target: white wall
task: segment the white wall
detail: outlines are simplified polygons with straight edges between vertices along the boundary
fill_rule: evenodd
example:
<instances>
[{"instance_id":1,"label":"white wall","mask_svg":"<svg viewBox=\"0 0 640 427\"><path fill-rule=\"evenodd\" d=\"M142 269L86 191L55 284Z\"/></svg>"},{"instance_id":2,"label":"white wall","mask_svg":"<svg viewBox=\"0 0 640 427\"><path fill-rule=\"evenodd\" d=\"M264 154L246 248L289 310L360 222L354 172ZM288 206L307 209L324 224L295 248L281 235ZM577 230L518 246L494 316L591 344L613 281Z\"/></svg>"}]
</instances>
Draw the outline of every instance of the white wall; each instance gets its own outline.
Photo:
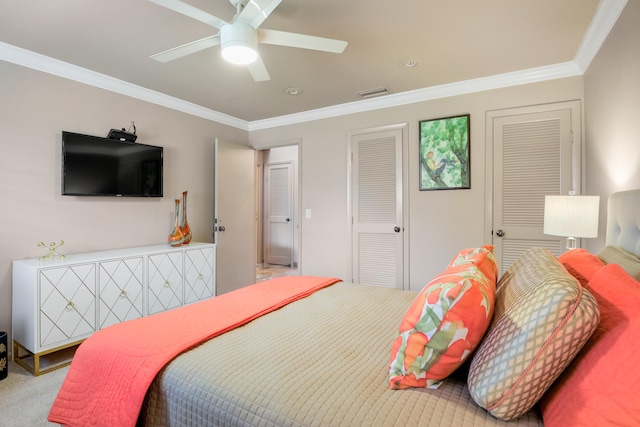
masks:
<instances>
[{"instance_id":1,"label":"white wall","mask_svg":"<svg viewBox=\"0 0 640 427\"><path fill-rule=\"evenodd\" d=\"M160 243L164 243L171 230L174 198L180 198L183 191L188 190L188 219L196 241L212 242L213 202L213 144L215 137L242 143L248 143L247 132L116 94L4 62L0 62L0 223L3 227L0 248L0 331L11 331L11 260L43 256L47 251L37 246L38 242L66 241L60 251L64 254ZM61 196L61 134L63 130L105 137L110 128L128 127L132 119L137 125L138 142L164 147L164 197L151 199L133 198L102 198Z\"/></svg>"},{"instance_id":2,"label":"white wall","mask_svg":"<svg viewBox=\"0 0 640 427\"><path fill-rule=\"evenodd\" d=\"M586 194L601 196L599 237L595 239L587 239L587 248L593 253L597 253L605 244L606 205L608 196L613 192L640 188L640 133L638 123L640 116L640 49L638 43L640 39L640 1L629 1L608 37L585 74L586 188Z\"/></svg>"},{"instance_id":3,"label":"white wall","mask_svg":"<svg viewBox=\"0 0 640 427\"><path fill-rule=\"evenodd\" d=\"M409 175L409 257L410 261L409 284L412 289L419 289L445 266L461 248L486 244L484 226L486 179L485 161L487 145L485 139L485 115L487 111L522 106L582 99L583 77L570 78L430 101L375 111L250 132L250 144L257 148L269 146L280 140L301 140L301 210L312 208L312 219L301 219L301 258L302 274L309 275L334 276L350 282L349 223L347 216L347 156L349 132L399 123L408 123ZM418 191L418 124L420 120L464 114L471 114L471 190Z\"/></svg>"}]
</instances>

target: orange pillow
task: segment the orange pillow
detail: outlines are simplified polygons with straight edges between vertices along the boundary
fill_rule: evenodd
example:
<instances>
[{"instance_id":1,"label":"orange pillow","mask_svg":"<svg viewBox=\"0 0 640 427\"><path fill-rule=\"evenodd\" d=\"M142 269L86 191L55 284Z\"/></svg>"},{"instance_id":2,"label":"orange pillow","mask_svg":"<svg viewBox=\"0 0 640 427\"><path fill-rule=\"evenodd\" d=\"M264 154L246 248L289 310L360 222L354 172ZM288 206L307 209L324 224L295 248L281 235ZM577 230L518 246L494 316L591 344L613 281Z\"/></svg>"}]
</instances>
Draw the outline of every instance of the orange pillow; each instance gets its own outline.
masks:
<instances>
[{"instance_id":1,"label":"orange pillow","mask_svg":"<svg viewBox=\"0 0 640 427\"><path fill-rule=\"evenodd\" d=\"M423 288L407 311L400 324L399 335L393 343L389 370L390 388L401 389L412 387L434 386L452 373L464 362L478 345L489 325L493 316L497 270L496 261L492 251L494 246L483 246L479 248L463 250L454 258L445 271L436 277Z\"/></svg>"},{"instance_id":2,"label":"orange pillow","mask_svg":"<svg viewBox=\"0 0 640 427\"><path fill-rule=\"evenodd\" d=\"M640 425L640 365L638 357L640 350L638 339L640 335L640 283L632 278L618 264L609 264L598 270L588 284L587 288L597 300L601 316L600 324L588 342L574 360L545 395L540 403L545 427L562 427L570 425L581 426Z\"/></svg>"},{"instance_id":3,"label":"orange pillow","mask_svg":"<svg viewBox=\"0 0 640 427\"><path fill-rule=\"evenodd\" d=\"M570 250L560 255L558 259L572 276L573 275L580 283L584 287L599 269L606 264L596 256L581 248Z\"/></svg>"}]
</instances>

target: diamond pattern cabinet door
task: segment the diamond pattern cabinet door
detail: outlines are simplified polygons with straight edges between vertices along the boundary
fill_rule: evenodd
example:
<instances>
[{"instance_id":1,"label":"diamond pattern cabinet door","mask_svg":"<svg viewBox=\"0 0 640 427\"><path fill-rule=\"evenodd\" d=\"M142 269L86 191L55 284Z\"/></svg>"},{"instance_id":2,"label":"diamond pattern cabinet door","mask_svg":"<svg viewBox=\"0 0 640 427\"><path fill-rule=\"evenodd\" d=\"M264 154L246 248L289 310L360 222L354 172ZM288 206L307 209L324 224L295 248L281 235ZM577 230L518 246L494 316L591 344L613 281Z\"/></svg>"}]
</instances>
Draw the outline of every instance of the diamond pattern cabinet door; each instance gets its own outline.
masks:
<instances>
[{"instance_id":1,"label":"diamond pattern cabinet door","mask_svg":"<svg viewBox=\"0 0 640 427\"><path fill-rule=\"evenodd\" d=\"M39 342L41 347L52 346L74 340L85 338L96 331L95 276L95 264L81 264L72 266L40 270L39 278Z\"/></svg>"},{"instance_id":2,"label":"diamond pattern cabinet door","mask_svg":"<svg viewBox=\"0 0 640 427\"><path fill-rule=\"evenodd\" d=\"M148 314L154 314L183 305L183 251L177 251L151 255L148 258L148 286L147 290L148 308Z\"/></svg>"},{"instance_id":3,"label":"diamond pattern cabinet door","mask_svg":"<svg viewBox=\"0 0 640 427\"><path fill-rule=\"evenodd\" d=\"M215 294L215 267L214 269L215 257L214 250L211 246L207 248L187 250L185 252L185 268L184 273L185 295L185 304L191 303L214 296Z\"/></svg>"},{"instance_id":4,"label":"diamond pattern cabinet door","mask_svg":"<svg viewBox=\"0 0 640 427\"><path fill-rule=\"evenodd\" d=\"M138 318L143 316L143 256L99 262L99 290L98 299L99 321L98 325L100 329L124 321Z\"/></svg>"}]
</instances>

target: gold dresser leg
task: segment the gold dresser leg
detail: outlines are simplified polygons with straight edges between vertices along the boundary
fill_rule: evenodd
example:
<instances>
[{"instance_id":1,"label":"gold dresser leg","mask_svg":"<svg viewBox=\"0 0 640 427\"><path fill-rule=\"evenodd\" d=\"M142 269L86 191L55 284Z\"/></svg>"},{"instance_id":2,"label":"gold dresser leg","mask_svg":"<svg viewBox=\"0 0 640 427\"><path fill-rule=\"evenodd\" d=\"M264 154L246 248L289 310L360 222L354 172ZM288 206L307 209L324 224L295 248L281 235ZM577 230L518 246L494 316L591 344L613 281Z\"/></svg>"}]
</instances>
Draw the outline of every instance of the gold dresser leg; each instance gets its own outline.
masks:
<instances>
[{"instance_id":1,"label":"gold dresser leg","mask_svg":"<svg viewBox=\"0 0 640 427\"><path fill-rule=\"evenodd\" d=\"M13 358L16 363L35 376L41 375L69 365L76 350L83 340L82 340L43 352L37 353L33 353L14 339L13 344Z\"/></svg>"}]
</instances>

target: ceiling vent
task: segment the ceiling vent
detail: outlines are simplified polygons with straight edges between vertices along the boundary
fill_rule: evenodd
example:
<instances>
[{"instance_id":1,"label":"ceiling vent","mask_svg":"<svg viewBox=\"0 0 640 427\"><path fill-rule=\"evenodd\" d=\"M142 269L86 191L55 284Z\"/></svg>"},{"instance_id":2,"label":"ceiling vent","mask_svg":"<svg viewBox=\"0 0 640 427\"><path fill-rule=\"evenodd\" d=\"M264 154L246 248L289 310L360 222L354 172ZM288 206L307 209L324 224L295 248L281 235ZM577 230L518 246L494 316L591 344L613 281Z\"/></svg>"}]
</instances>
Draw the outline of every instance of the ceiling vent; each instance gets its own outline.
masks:
<instances>
[{"instance_id":1,"label":"ceiling vent","mask_svg":"<svg viewBox=\"0 0 640 427\"><path fill-rule=\"evenodd\" d=\"M354 92L362 98L365 99L379 96L386 95L390 93L388 88L383 86L384 87L380 87L376 88Z\"/></svg>"}]
</instances>

